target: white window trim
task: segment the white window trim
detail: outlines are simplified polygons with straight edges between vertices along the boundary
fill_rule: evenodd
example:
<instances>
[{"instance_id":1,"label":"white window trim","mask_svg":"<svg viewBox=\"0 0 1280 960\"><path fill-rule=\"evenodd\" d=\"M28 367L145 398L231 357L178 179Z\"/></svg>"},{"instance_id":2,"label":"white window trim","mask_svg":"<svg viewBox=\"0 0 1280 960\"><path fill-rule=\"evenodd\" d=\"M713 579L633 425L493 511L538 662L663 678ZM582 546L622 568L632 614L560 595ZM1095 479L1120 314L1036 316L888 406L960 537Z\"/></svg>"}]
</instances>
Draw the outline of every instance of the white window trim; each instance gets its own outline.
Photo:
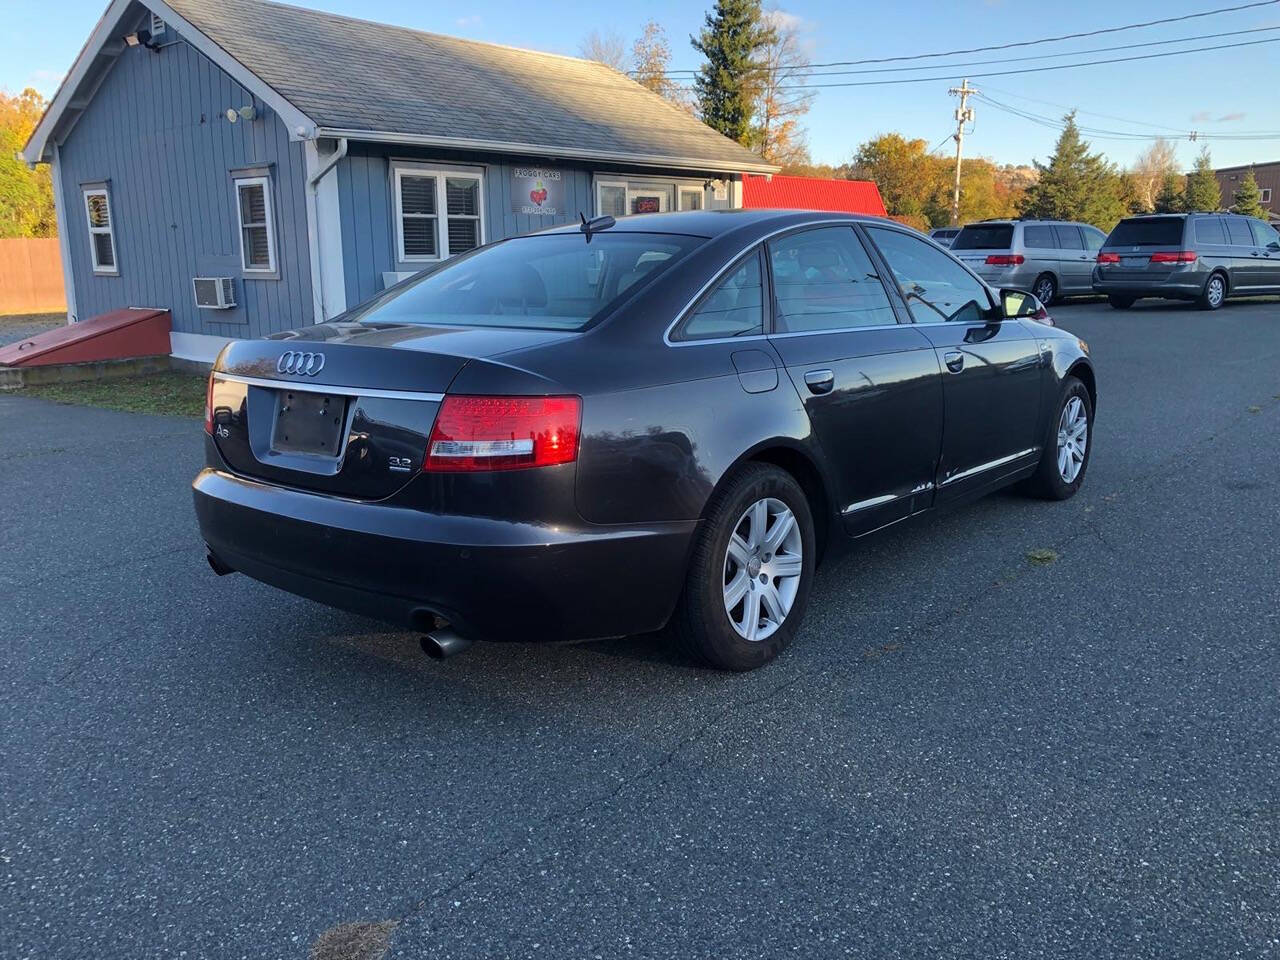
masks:
<instances>
[{"instance_id":1,"label":"white window trim","mask_svg":"<svg viewBox=\"0 0 1280 960\"><path fill-rule=\"evenodd\" d=\"M682 211L688 209L684 205L684 195L688 193L693 193L699 196L700 207L694 209L702 210L707 208L706 198L706 189L700 185L677 183L677 209Z\"/></svg>"},{"instance_id":2,"label":"white window trim","mask_svg":"<svg viewBox=\"0 0 1280 960\"><path fill-rule=\"evenodd\" d=\"M682 201L682 192L699 192L702 196L702 210L712 209L708 200L708 194L703 180L674 177L658 177L639 175L630 177L613 174L596 174L594 180L595 215L602 215L601 189L605 187L622 188L625 192L625 205L629 211L634 194L648 192L656 188L673 189L675 196L675 207L666 209L685 210Z\"/></svg>"},{"instance_id":3,"label":"white window trim","mask_svg":"<svg viewBox=\"0 0 1280 960\"><path fill-rule=\"evenodd\" d=\"M1261 196L1259 201L1262 203L1270 203L1272 196L1272 188L1261 188L1260 191Z\"/></svg>"},{"instance_id":4,"label":"white window trim","mask_svg":"<svg viewBox=\"0 0 1280 960\"><path fill-rule=\"evenodd\" d=\"M104 186L99 187L86 187L82 190L84 209L89 236L89 243L92 271L95 275L112 276L119 276L119 254L114 235L114 215L109 190ZM93 196L101 196L105 202L107 214L107 227L94 227L91 222L89 200ZM109 266L99 265L97 250L93 239L94 235L106 233L110 238L113 264Z\"/></svg>"},{"instance_id":5,"label":"white window trim","mask_svg":"<svg viewBox=\"0 0 1280 960\"><path fill-rule=\"evenodd\" d=\"M242 273L254 276L278 275L278 271L275 230L274 225L274 205L271 179L269 175L254 176L233 178L240 250L240 265ZM268 243L268 265L252 267L247 264L247 252L244 242L245 225L240 194L241 187L261 185L263 189L265 223Z\"/></svg>"},{"instance_id":6,"label":"white window trim","mask_svg":"<svg viewBox=\"0 0 1280 960\"><path fill-rule=\"evenodd\" d=\"M477 213L475 217L455 215L454 219L467 220L476 218L478 225L477 235L478 247L486 243L484 168L451 166L422 162L391 161L395 251L397 264L435 263L452 258L448 248L448 221L446 183L448 177L474 179L478 184ZM401 182L404 176L435 179L436 185L436 256L405 255Z\"/></svg>"}]
</instances>

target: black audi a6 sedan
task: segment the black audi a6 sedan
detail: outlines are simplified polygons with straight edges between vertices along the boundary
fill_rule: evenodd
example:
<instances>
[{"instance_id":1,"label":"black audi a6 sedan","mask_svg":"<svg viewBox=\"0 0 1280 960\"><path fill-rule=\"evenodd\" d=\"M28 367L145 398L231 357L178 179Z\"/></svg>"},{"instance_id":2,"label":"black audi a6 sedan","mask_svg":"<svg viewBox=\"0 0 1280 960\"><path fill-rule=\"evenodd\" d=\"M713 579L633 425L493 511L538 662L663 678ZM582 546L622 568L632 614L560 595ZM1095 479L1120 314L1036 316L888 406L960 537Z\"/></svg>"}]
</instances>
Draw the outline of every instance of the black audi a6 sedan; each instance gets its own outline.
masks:
<instances>
[{"instance_id":1,"label":"black audi a6 sedan","mask_svg":"<svg viewBox=\"0 0 1280 960\"><path fill-rule=\"evenodd\" d=\"M336 320L271 338L231 343L209 377L206 468L194 480L195 508L212 567L220 573L237 571L302 596L413 627L439 655L473 640L589 639L652 631L668 624L692 653L716 667L747 670L771 660L795 635L823 552L895 522L1021 481L1034 495L1063 500L1079 489L1089 463L1096 401L1095 375L1084 342L1052 325L1035 299L1016 291L993 291L949 254L909 229L884 220L807 212L725 211L605 218L490 244L394 287Z\"/></svg>"}]
</instances>

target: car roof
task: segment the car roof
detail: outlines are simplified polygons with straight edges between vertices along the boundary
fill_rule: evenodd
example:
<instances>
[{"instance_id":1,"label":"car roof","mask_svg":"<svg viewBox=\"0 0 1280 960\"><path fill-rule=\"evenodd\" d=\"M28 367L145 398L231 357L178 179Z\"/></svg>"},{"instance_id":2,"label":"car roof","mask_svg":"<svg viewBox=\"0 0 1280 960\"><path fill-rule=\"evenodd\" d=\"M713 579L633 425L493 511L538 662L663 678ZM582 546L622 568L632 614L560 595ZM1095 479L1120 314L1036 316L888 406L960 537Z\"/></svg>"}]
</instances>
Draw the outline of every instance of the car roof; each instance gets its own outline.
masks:
<instances>
[{"instance_id":1,"label":"car roof","mask_svg":"<svg viewBox=\"0 0 1280 960\"><path fill-rule=\"evenodd\" d=\"M816 222L844 221L903 226L889 219L870 215L810 210L733 209L671 212L651 214L635 214L617 218L613 225L602 229L599 233L671 233L712 238L756 227L762 233L772 232L769 228L782 229ZM548 228L538 233L573 233L581 231L581 224L573 222Z\"/></svg>"}]
</instances>

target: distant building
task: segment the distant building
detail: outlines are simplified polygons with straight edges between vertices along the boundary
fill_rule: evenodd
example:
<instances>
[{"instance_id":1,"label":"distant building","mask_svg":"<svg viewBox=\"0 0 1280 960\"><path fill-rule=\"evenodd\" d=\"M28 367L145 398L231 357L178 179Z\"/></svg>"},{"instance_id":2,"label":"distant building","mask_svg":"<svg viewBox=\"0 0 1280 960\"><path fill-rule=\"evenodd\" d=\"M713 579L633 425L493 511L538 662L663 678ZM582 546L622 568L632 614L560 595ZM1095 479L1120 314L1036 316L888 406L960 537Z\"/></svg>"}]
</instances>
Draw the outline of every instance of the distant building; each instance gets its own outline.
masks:
<instances>
[{"instance_id":1,"label":"distant building","mask_svg":"<svg viewBox=\"0 0 1280 960\"><path fill-rule=\"evenodd\" d=\"M1271 222L1280 222L1280 160L1268 162L1221 168L1214 171L1220 185L1222 206L1227 209L1232 205L1234 194L1247 174L1251 166L1262 195L1261 204Z\"/></svg>"},{"instance_id":2,"label":"distant building","mask_svg":"<svg viewBox=\"0 0 1280 960\"><path fill-rule=\"evenodd\" d=\"M775 175L771 176L744 175L742 186L742 204L744 208L767 209L805 209L886 216L886 210L876 184L870 181Z\"/></svg>"},{"instance_id":3,"label":"distant building","mask_svg":"<svg viewBox=\"0 0 1280 960\"><path fill-rule=\"evenodd\" d=\"M333 318L398 280L485 243L591 216L741 207L741 175L778 169L619 72L590 61L409 30L261 0L112 0L22 153L29 164L51 165L69 317L82 320L126 307L162 308L172 315L172 355L208 362L229 339L261 336Z\"/></svg>"}]
</instances>

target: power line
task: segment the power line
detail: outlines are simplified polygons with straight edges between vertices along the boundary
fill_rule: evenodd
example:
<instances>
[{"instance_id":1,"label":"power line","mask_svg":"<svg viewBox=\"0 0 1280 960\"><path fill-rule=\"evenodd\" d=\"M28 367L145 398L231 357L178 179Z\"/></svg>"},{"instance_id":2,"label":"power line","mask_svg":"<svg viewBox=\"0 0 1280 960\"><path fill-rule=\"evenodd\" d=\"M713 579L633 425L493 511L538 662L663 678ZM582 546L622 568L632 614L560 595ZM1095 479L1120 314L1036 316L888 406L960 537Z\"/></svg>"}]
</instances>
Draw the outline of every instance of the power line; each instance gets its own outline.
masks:
<instances>
[{"instance_id":1,"label":"power line","mask_svg":"<svg viewBox=\"0 0 1280 960\"><path fill-rule=\"evenodd\" d=\"M834 61L809 65L813 68L898 62L986 52L1052 43L1131 30L1213 16L1220 14L1275 5L1279 0L1256 0L1254 2L1174 17L1051 37L964 49L930 53L841 61ZM697 74L699 69L666 71L669 76L679 73Z\"/></svg>"},{"instance_id":2,"label":"power line","mask_svg":"<svg viewBox=\"0 0 1280 960\"><path fill-rule=\"evenodd\" d=\"M1255 141L1280 140L1280 131L1265 131L1216 134L1182 130L1177 132L1177 139L1231 141ZM977 97L984 103L1009 114L1052 129L1060 130L1065 127L1065 121L1040 115L1001 102L983 94ZM1078 125L1079 131L1093 139L1106 139L1133 142L1150 141L1170 138L1151 134L1120 131Z\"/></svg>"},{"instance_id":3,"label":"power line","mask_svg":"<svg viewBox=\"0 0 1280 960\"><path fill-rule=\"evenodd\" d=\"M1029 67L1012 70L970 73L971 77L988 77L1026 74L1157 59L1194 53L1240 48L1279 42L1280 38L1258 40L1133 56L1036 67ZM954 75L936 75L932 76L862 81L854 81L788 86L780 86L779 90L796 89L821 89L888 85L946 81L954 81ZM1268 2L1280 2L1280 0L1268 0Z\"/></svg>"}]
</instances>

